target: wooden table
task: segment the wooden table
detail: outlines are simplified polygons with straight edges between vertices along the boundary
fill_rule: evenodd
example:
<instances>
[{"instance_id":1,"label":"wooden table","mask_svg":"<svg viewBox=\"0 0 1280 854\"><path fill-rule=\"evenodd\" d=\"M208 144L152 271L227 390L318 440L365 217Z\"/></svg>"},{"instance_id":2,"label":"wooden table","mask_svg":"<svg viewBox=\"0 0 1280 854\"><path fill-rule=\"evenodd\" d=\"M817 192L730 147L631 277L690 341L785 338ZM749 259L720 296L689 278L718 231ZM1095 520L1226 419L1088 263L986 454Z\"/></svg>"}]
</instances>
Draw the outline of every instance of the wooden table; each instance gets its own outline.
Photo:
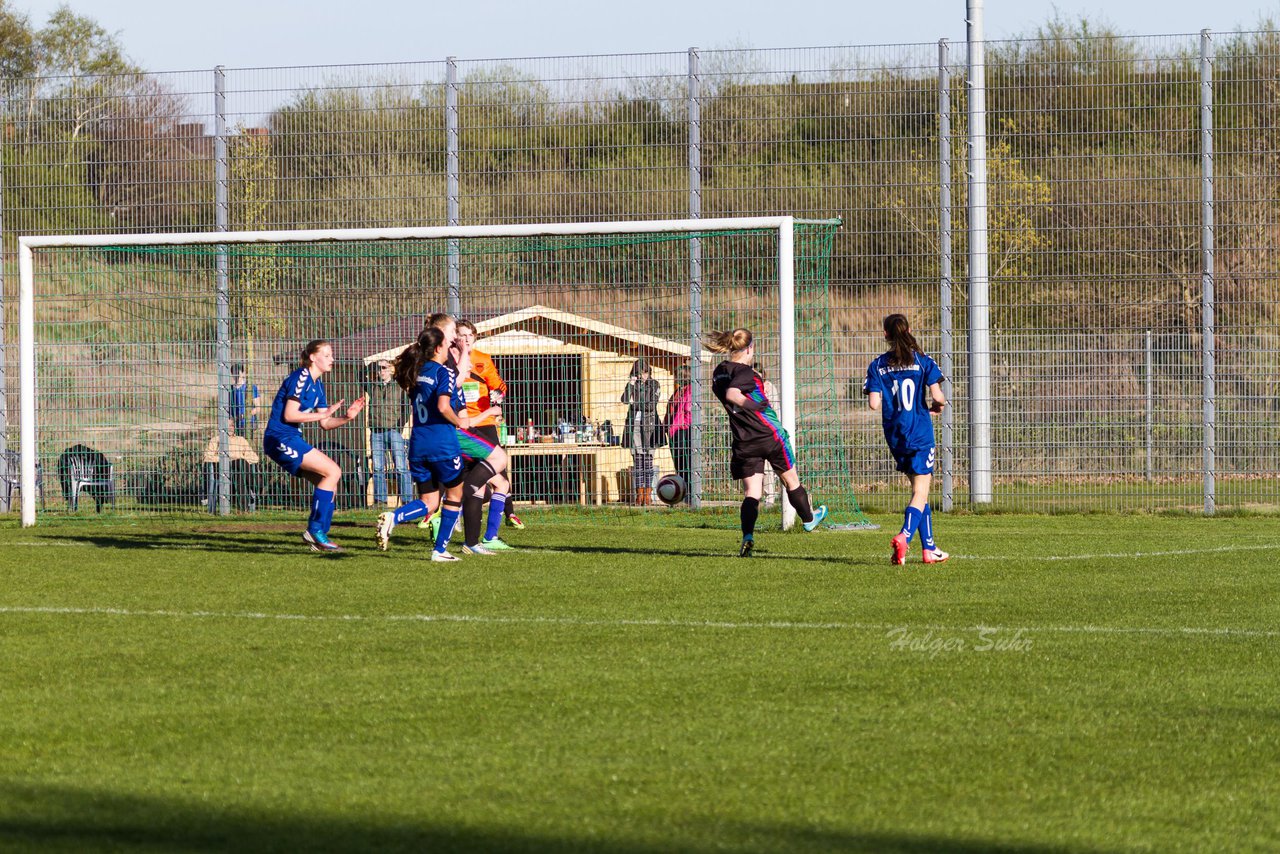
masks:
<instances>
[{"instance_id":1,"label":"wooden table","mask_svg":"<svg viewBox=\"0 0 1280 854\"><path fill-rule=\"evenodd\" d=\"M581 461L578 467L578 495L580 504L585 505L592 500L597 506L603 503L601 490L593 486L601 455L610 452L618 452L619 446L597 443L588 443L536 442L502 446L510 457L549 457L556 456L565 457L572 456L579 457Z\"/></svg>"}]
</instances>

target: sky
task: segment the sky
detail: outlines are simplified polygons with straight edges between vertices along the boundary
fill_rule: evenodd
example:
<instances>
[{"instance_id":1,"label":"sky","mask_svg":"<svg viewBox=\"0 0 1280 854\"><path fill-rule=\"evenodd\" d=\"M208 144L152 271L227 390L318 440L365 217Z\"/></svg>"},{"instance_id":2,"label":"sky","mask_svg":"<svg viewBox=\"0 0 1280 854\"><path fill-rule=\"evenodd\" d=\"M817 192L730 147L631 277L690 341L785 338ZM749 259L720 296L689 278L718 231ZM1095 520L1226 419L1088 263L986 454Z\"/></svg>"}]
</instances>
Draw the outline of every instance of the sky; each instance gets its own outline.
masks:
<instances>
[{"instance_id":1,"label":"sky","mask_svg":"<svg viewBox=\"0 0 1280 854\"><path fill-rule=\"evenodd\" d=\"M788 3L742 0L368 0L219 0L215 4L184 0L6 0L10 9L27 13L38 27L62 1L118 35L129 57L148 72L203 69L219 65L235 68L430 61L456 56L459 60L682 51L692 46L707 49L813 47L937 42L943 36L961 44L965 38L966 0L804 0ZM1280 0L1113 0L1109 3L1069 0L984 0L987 39L1029 35L1056 15L1073 21L1083 17L1130 35L1194 33L1206 28L1221 32L1254 28L1266 16L1280 23Z\"/></svg>"}]
</instances>

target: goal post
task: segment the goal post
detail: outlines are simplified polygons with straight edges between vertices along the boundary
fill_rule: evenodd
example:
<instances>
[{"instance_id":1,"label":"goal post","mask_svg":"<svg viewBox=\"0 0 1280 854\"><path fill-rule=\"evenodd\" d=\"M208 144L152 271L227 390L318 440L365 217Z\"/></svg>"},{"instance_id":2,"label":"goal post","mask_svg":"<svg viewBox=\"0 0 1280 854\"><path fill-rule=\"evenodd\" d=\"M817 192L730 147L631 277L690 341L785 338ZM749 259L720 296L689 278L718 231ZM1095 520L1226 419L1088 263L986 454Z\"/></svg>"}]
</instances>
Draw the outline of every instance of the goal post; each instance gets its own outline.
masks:
<instances>
[{"instance_id":1,"label":"goal post","mask_svg":"<svg viewBox=\"0 0 1280 854\"><path fill-rule=\"evenodd\" d=\"M671 338L686 337L687 345L652 343L657 338L641 327L630 336L636 353L647 347L664 346L669 361L680 359L679 353L686 352L689 365L696 370L706 369L708 358L700 349L699 333L741 314L739 325L752 325L752 319L766 318L768 303L776 300L776 310L767 322L776 347L779 417L799 451L802 427L796 422L799 387L797 383L797 335L807 334L797 329L796 276L796 228L815 228L830 233L839 225L837 220L803 220L788 216L575 223L557 223L405 228L288 230L276 231L237 231L160 234L116 234L60 236L27 236L19 238L20 310L20 393L22 525L35 525L38 485L37 459L53 462L50 456L41 457L38 390L37 301L42 298L37 279L43 254L63 251L73 253L96 253L111 259L98 265L127 268L127 272L87 270L58 273L65 279L87 280L93 275L107 275L145 277L147 273L136 260L142 252L151 263L168 265L158 277L178 288L194 286L181 283L197 280L197 267L211 255L222 266L228 257L245 256L231 278L250 279L255 275L253 264L261 262L262 253L273 253L309 267L306 276L298 270L296 278L322 280L326 284L316 284L316 293L327 286L344 295L343 315L353 326L362 313L361 299L385 299L391 291L373 291L361 283L365 278L381 276L379 265L392 266L397 262L396 243L415 258L430 256L448 257L456 246L465 261L468 252L485 259L488 266L472 277L490 287L516 287L515 281L534 280L545 262L540 253L566 258L562 266L571 268L577 260L575 287L581 286L581 279L590 279L592 299L605 306L600 312L606 312L609 291L645 287L644 276L652 276L660 262L663 266L664 286L685 288L685 312L693 313L703 306L708 314L715 310L716 322L708 324L704 315L681 324L683 331ZM742 301L736 306L714 306L715 296L710 293L699 302L689 300L694 275L717 276L714 260L700 257L708 251L704 244L713 238L753 234L774 235L772 250L757 246L736 250L735 264L722 264L718 274L722 278L732 277L738 270L751 269L757 280L736 286L735 298ZM210 494L209 510L225 515L227 511L227 401L225 385L229 366L221 364L232 352L225 325L201 317L199 329L215 328L218 341L206 341L211 359L219 360L213 406L219 410L216 422L216 482L217 500ZM163 281L134 305L122 308L96 325L88 341L95 347L106 347L121 340L122 333L110 324L127 323L152 311L152 304L161 299L175 299L175 294L163 293ZM699 243L698 261L677 261L674 255L657 260L641 256L647 243ZM643 327L648 316L662 313L656 297L647 304L643 290L627 304L631 326ZM175 341L169 352L178 352L182 341L190 339L193 320L183 325L174 320L161 327ZM301 324L297 334L306 333L305 337L331 337L325 334L309 334L299 313L283 311L271 319L274 328L287 323ZM416 285L403 278L429 279L435 274L421 266L406 274L400 272L399 291ZM228 293L194 294L186 302L193 314L204 295L221 305L228 305ZM599 338L618 334L603 330L603 321L583 322L589 329L581 335ZM772 265L772 283L760 277L766 251L776 255L776 265ZM693 459L703 458L702 439L718 427L712 426L705 431L693 430L693 440L698 446ZM783 495L780 501L784 526L791 525L795 514ZM262 402L268 406L275 383L264 381L261 388ZM418 301L431 310L444 309L444 302L437 299L433 305L425 292ZM304 289L292 292L298 300L307 297L312 280L308 279ZM683 283L674 281L678 276L670 271L684 264ZM476 299L463 299L464 309L475 310ZM581 258L585 246L594 253L589 263ZM58 333L63 340L73 340L72 333L64 329ZM252 304L252 297L239 296L241 307ZM69 268L90 266L84 261L68 262ZM219 276L217 288L226 288L227 276ZM696 262L704 271L696 275L690 268ZM68 410L59 410L69 422L74 416ZM572 306L574 294L567 294L564 299ZM491 259L499 254L504 259L500 265ZM129 333L140 340L146 332ZM394 292L397 300L405 299L404 293ZM101 425L99 431L110 431L110 425ZM125 365L123 382L130 382ZM90 345L85 344L75 353L80 354ZM620 296L617 311L624 311ZM65 430L68 441L74 432ZM815 312L801 308L807 316ZM109 298L126 300L122 295ZM802 473L805 461L801 452ZM181 265L182 272L172 272ZM830 264L821 264L824 271ZM147 358L162 358L153 354Z\"/></svg>"}]
</instances>

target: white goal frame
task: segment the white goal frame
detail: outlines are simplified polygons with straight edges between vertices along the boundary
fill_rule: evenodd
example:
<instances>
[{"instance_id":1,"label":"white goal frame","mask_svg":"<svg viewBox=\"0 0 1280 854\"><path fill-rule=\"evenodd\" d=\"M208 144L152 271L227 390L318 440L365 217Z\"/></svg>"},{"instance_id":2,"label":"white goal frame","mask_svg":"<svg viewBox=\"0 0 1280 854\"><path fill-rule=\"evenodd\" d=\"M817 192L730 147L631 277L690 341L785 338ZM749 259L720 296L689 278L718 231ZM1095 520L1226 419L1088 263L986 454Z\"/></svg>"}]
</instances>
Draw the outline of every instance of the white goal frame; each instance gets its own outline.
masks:
<instances>
[{"instance_id":1,"label":"white goal frame","mask_svg":"<svg viewBox=\"0 0 1280 854\"><path fill-rule=\"evenodd\" d=\"M437 227L198 232L157 234L110 234L22 236L18 238L20 291L19 341L21 505L21 525L28 528L36 523L36 376L34 298L35 250L49 248L83 248L125 246L212 245L461 239L470 238L638 234L666 232L724 232L748 230L772 230L778 233L780 419L796 447L795 265L794 228L797 223L814 222L789 216L755 217ZM794 508L783 499L783 528L791 528L796 516ZM691 273L691 291L696 283L697 273Z\"/></svg>"}]
</instances>

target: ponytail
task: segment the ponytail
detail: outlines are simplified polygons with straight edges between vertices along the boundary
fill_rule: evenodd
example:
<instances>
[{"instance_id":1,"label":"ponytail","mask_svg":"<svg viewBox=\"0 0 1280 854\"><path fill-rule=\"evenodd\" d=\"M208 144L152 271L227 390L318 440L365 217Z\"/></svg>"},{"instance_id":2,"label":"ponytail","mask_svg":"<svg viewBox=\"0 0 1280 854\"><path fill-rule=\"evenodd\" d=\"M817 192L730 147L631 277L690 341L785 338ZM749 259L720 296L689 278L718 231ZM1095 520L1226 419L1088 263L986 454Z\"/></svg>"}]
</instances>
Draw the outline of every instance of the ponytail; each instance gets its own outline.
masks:
<instances>
[{"instance_id":1,"label":"ponytail","mask_svg":"<svg viewBox=\"0 0 1280 854\"><path fill-rule=\"evenodd\" d=\"M746 350L753 342L753 336L750 330L743 328L737 328L729 331L712 332L707 335L704 342L706 347L713 352L720 353L731 353Z\"/></svg>"},{"instance_id":2,"label":"ponytail","mask_svg":"<svg viewBox=\"0 0 1280 854\"><path fill-rule=\"evenodd\" d=\"M444 334L438 327L429 325L420 334L417 340L400 353L394 364L394 377L397 384L407 393L413 389L422 366L433 357L444 341Z\"/></svg>"},{"instance_id":3,"label":"ponytail","mask_svg":"<svg viewBox=\"0 0 1280 854\"><path fill-rule=\"evenodd\" d=\"M914 363L916 353L922 352L918 343L910 331L909 323L905 315L898 313L885 316L883 323L886 339L890 344L889 357L889 366L894 367L907 367Z\"/></svg>"},{"instance_id":4,"label":"ponytail","mask_svg":"<svg viewBox=\"0 0 1280 854\"><path fill-rule=\"evenodd\" d=\"M326 339L315 339L308 342L302 350L300 354L300 367L306 368L311 366L312 356L323 346L332 343Z\"/></svg>"}]
</instances>

